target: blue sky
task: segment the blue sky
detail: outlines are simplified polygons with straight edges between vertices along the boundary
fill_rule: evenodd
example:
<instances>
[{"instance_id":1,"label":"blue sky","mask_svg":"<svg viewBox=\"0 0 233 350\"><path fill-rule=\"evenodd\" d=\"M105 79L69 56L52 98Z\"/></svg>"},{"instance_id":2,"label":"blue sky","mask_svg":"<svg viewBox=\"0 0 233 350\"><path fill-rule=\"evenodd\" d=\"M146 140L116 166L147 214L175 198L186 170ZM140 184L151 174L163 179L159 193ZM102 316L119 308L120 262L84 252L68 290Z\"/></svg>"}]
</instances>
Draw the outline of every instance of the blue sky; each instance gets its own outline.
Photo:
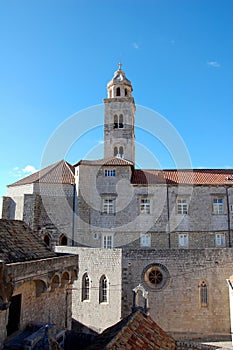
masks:
<instances>
[{"instance_id":1,"label":"blue sky","mask_svg":"<svg viewBox=\"0 0 233 350\"><path fill-rule=\"evenodd\" d=\"M62 126L69 117L82 110L102 103L102 99L106 96L106 84L111 79L119 61L123 62L123 69L133 85L135 102L157 112L170 123L179 134L187 148L194 168L233 168L233 162L231 144L233 132L232 118L233 112L233 0L120 0L116 1L60 0L0 0L0 44L1 48L0 63L1 166L0 195L6 195L6 185L16 181L22 176L26 176L34 169L40 169L46 145L57 128ZM71 145L65 159L73 164L85 157L92 148L101 149L103 134L102 126L98 126ZM154 154L160 167L166 168L174 167L174 163L167 149L141 128L136 131L137 142ZM150 165L144 162L143 166L149 169ZM79 120L85 122L86 115ZM150 133L157 134L154 128Z\"/></svg>"}]
</instances>

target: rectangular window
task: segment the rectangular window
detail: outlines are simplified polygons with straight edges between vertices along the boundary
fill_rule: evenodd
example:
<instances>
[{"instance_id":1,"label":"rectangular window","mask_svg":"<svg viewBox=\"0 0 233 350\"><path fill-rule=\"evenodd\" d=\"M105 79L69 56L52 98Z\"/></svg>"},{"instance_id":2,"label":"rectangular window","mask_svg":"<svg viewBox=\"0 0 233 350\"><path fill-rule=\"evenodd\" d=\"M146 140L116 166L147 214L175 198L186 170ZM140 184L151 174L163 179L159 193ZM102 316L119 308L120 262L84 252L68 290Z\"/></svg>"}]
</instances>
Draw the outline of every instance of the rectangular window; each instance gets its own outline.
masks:
<instances>
[{"instance_id":1,"label":"rectangular window","mask_svg":"<svg viewBox=\"0 0 233 350\"><path fill-rule=\"evenodd\" d=\"M106 249L110 249L113 248L113 236L111 235L104 235L102 238L102 247Z\"/></svg>"},{"instance_id":2,"label":"rectangular window","mask_svg":"<svg viewBox=\"0 0 233 350\"><path fill-rule=\"evenodd\" d=\"M188 234L179 234L179 247L188 247Z\"/></svg>"},{"instance_id":3,"label":"rectangular window","mask_svg":"<svg viewBox=\"0 0 233 350\"><path fill-rule=\"evenodd\" d=\"M215 236L216 245L217 247L221 247L225 246L225 234L223 233L217 233Z\"/></svg>"},{"instance_id":4,"label":"rectangular window","mask_svg":"<svg viewBox=\"0 0 233 350\"><path fill-rule=\"evenodd\" d=\"M213 200L213 214L222 214L224 213L223 200L223 199L216 198L214 199Z\"/></svg>"},{"instance_id":5,"label":"rectangular window","mask_svg":"<svg viewBox=\"0 0 233 350\"><path fill-rule=\"evenodd\" d=\"M188 214L188 204L187 199L178 199L177 202L177 213L183 215Z\"/></svg>"},{"instance_id":6,"label":"rectangular window","mask_svg":"<svg viewBox=\"0 0 233 350\"><path fill-rule=\"evenodd\" d=\"M115 169L105 169L105 176L109 177L112 176L116 176L116 172Z\"/></svg>"},{"instance_id":7,"label":"rectangular window","mask_svg":"<svg viewBox=\"0 0 233 350\"><path fill-rule=\"evenodd\" d=\"M142 234L141 237L140 241L141 247L151 247L151 234L145 233L147 234Z\"/></svg>"},{"instance_id":8,"label":"rectangular window","mask_svg":"<svg viewBox=\"0 0 233 350\"><path fill-rule=\"evenodd\" d=\"M143 214L150 214L151 210L151 206L150 199L148 198L141 198L140 201L140 213Z\"/></svg>"},{"instance_id":9,"label":"rectangular window","mask_svg":"<svg viewBox=\"0 0 233 350\"><path fill-rule=\"evenodd\" d=\"M113 198L103 198L102 201L102 213L105 214L114 214L115 212L115 199Z\"/></svg>"},{"instance_id":10,"label":"rectangular window","mask_svg":"<svg viewBox=\"0 0 233 350\"><path fill-rule=\"evenodd\" d=\"M231 203L230 208L231 213L233 213L233 203L232 205Z\"/></svg>"}]
</instances>

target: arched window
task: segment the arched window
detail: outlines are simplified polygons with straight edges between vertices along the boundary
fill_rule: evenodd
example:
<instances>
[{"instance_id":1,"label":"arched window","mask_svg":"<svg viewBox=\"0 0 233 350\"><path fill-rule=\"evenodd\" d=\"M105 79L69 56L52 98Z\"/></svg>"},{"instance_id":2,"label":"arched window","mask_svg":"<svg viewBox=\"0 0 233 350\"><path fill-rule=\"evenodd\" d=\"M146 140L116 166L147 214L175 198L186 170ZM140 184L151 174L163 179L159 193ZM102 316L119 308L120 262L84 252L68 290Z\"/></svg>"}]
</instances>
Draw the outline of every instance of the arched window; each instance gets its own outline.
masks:
<instances>
[{"instance_id":1,"label":"arched window","mask_svg":"<svg viewBox=\"0 0 233 350\"><path fill-rule=\"evenodd\" d=\"M114 156L115 158L118 154L118 147L114 147Z\"/></svg>"},{"instance_id":2,"label":"arched window","mask_svg":"<svg viewBox=\"0 0 233 350\"><path fill-rule=\"evenodd\" d=\"M124 115L120 114L119 119L119 128L123 128L123 116Z\"/></svg>"},{"instance_id":3,"label":"arched window","mask_svg":"<svg viewBox=\"0 0 233 350\"><path fill-rule=\"evenodd\" d=\"M120 96L120 87L117 87L116 90L116 96Z\"/></svg>"},{"instance_id":4,"label":"arched window","mask_svg":"<svg viewBox=\"0 0 233 350\"><path fill-rule=\"evenodd\" d=\"M124 153L123 148L121 145L119 148L119 156L120 158L124 158Z\"/></svg>"},{"instance_id":5,"label":"arched window","mask_svg":"<svg viewBox=\"0 0 233 350\"><path fill-rule=\"evenodd\" d=\"M63 246L67 246L67 237L66 236L62 234L60 237L59 241L59 245Z\"/></svg>"},{"instance_id":6,"label":"arched window","mask_svg":"<svg viewBox=\"0 0 233 350\"><path fill-rule=\"evenodd\" d=\"M125 87L125 96L129 95L128 94L128 91Z\"/></svg>"},{"instance_id":7,"label":"arched window","mask_svg":"<svg viewBox=\"0 0 233 350\"><path fill-rule=\"evenodd\" d=\"M208 305L208 289L206 281L203 280L199 285L199 292L200 306L203 307L207 307Z\"/></svg>"},{"instance_id":8,"label":"arched window","mask_svg":"<svg viewBox=\"0 0 233 350\"><path fill-rule=\"evenodd\" d=\"M124 115L120 114L119 118L118 115L114 115L114 129L123 128L123 116Z\"/></svg>"},{"instance_id":9,"label":"arched window","mask_svg":"<svg viewBox=\"0 0 233 350\"><path fill-rule=\"evenodd\" d=\"M99 299L100 303L107 302L108 302L108 284L107 279L105 275L104 275L100 278L99 289Z\"/></svg>"},{"instance_id":10,"label":"arched window","mask_svg":"<svg viewBox=\"0 0 233 350\"><path fill-rule=\"evenodd\" d=\"M85 273L82 278L82 301L87 300L91 299L90 298L90 281L89 277L87 273Z\"/></svg>"},{"instance_id":11,"label":"arched window","mask_svg":"<svg viewBox=\"0 0 233 350\"><path fill-rule=\"evenodd\" d=\"M47 233L46 233L43 238L44 241L48 247L50 247L51 239L50 235Z\"/></svg>"},{"instance_id":12,"label":"arched window","mask_svg":"<svg viewBox=\"0 0 233 350\"><path fill-rule=\"evenodd\" d=\"M118 116L116 115L114 115L114 128L118 128Z\"/></svg>"}]
</instances>

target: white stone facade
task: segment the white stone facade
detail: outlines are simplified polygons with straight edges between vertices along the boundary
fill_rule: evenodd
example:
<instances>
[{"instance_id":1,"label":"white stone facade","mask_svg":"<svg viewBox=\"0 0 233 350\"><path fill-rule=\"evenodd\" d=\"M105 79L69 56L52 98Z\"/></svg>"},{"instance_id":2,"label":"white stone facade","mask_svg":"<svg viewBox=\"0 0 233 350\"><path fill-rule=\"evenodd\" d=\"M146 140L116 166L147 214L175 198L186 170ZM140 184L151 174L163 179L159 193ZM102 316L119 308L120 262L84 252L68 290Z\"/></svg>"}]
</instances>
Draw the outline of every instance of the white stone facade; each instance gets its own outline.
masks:
<instances>
[{"instance_id":1,"label":"white stone facade","mask_svg":"<svg viewBox=\"0 0 233 350\"><path fill-rule=\"evenodd\" d=\"M54 251L61 253L77 254L79 257L79 279L74 282L72 290L72 317L76 320L98 332L101 332L105 329L118 322L121 318L122 277L122 253L121 249L99 249L89 248L67 247L56 247ZM100 298L101 288L100 281L102 276L106 276L107 282L106 300L101 302ZM89 296L83 300L82 296L83 288L83 275L87 275L89 279Z\"/></svg>"}]
</instances>

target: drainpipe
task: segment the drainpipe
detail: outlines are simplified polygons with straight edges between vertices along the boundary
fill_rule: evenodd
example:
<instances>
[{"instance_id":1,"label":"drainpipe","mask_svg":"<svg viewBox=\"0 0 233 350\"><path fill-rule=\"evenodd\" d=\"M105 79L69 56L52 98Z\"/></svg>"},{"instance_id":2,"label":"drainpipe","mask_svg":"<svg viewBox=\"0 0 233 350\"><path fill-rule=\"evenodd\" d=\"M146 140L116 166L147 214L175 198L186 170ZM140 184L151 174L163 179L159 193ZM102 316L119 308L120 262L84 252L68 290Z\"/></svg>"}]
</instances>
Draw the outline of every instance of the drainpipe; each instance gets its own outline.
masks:
<instances>
[{"instance_id":1,"label":"drainpipe","mask_svg":"<svg viewBox=\"0 0 233 350\"><path fill-rule=\"evenodd\" d=\"M168 245L169 249L171 248L171 244L170 229L170 215L169 200L169 187L167 184L167 218L168 222L167 226L168 234Z\"/></svg>"},{"instance_id":2,"label":"drainpipe","mask_svg":"<svg viewBox=\"0 0 233 350\"><path fill-rule=\"evenodd\" d=\"M230 215L229 200L229 195L228 191L229 187L226 187L226 191L227 207L227 213L228 229L228 243L229 247L231 247L231 243L230 230L231 226L230 228Z\"/></svg>"}]
</instances>

